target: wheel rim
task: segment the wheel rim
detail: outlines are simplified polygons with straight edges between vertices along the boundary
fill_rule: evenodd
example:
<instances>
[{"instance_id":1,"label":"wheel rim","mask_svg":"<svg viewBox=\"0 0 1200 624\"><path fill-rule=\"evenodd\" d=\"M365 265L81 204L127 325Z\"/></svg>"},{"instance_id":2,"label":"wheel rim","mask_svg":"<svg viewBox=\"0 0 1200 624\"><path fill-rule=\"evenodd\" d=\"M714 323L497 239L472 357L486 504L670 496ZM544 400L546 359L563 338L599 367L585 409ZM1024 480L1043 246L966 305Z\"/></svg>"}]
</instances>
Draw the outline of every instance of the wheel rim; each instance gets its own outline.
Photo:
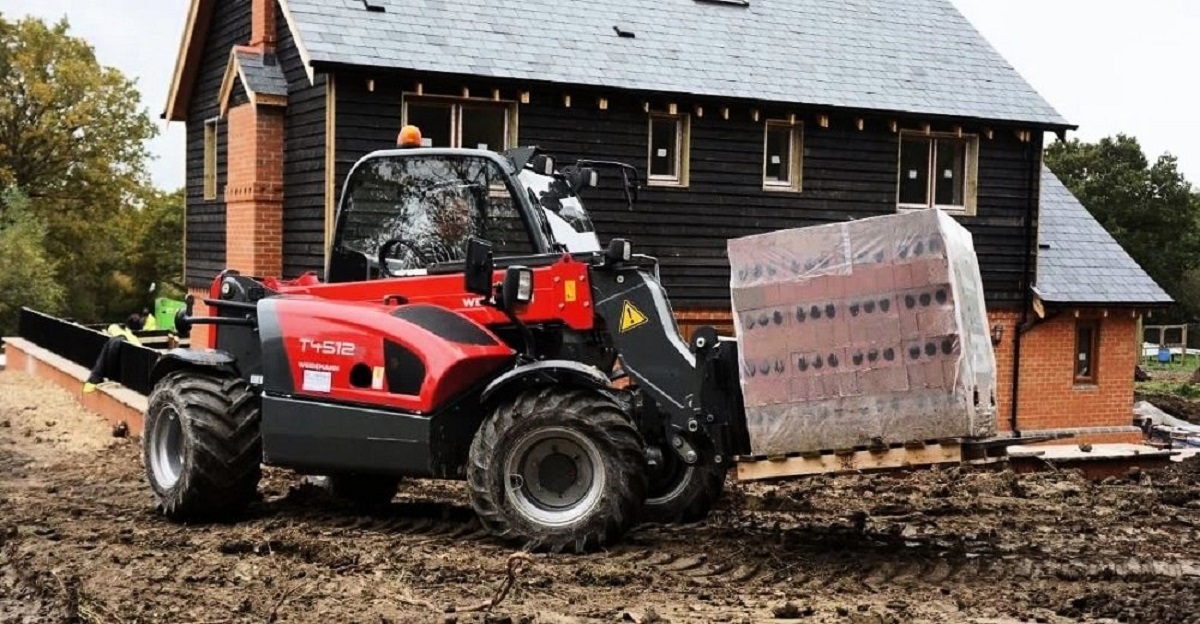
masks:
<instances>
[{"instance_id":1,"label":"wheel rim","mask_svg":"<svg viewBox=\"0 0 1200 624\"><path fill-rule=\"evenodd\" d=\"M666 449L662 452L663 464L659 469L651 471L649 489L649 494L645 503L651 505L664 503L673 499L683 492L691 480L696 469L695 465L688 465L679 458L672 449Z\"/></svg>"},{"instance_id":2,"label":"wheel rim","mask_svg":"<svg viewBox=\"0 0 1200 624\"><path fill-rule=\"evenodd\" d=\"M530 432L518 440L506 464L506 496L509 502L519 513L540 524L550 526L563 526L571 524L587 516L599 502L604 486L605 476L600 452L589 439L570 429L555 427Z\"/></svg>"},{"instance_id":3,"label":"wheel rim","mask_svg":"<svg viewBox=\"0 0 1200 624\"><path fill-rule=\"evenodd\" d=\"M152 473L157 484L164 489L171 489L178 481L183 469L184 457L183 431L178 412L174 407L166 407L161 412L153 435L150 439L150 460Z\"/></svg>"}]
</instances>

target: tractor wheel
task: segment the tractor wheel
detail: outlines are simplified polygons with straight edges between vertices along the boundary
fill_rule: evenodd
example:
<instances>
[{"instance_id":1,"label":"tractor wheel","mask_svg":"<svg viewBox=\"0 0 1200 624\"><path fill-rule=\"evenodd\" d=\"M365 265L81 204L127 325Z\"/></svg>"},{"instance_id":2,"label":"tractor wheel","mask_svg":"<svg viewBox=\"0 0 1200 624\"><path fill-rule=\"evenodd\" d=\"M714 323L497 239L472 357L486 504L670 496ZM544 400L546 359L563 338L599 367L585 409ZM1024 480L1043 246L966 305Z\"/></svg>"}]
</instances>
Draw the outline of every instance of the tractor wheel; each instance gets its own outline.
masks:
<instances>
[{"instance_id":1,"label":"tractor wheel","mask_svg":"<svg viewBox=\"0 0 1200 624\"><path fill-rule=\"evenodd\" d=\"M369 509L381 507L388 504L396 495L400 480L398 478L375 475L338 474L329 477L330 489L335 496L350 502L361 508Z\"/></svg>"},{"instance_id":2,"label":"tractor wheel","mask_svg":"<svg viewBox=\"0 0 1200 624\"><path fill-rule=\"evenodd\" d=\"M195 370L184 370L170 373L156 385L149 399L143 438L143 458L148 479L163 513L173 520L214 519L234 515L256 498L261 469L260 402L243 379Z\"/></svg>"},{"instance_id":3,"label":"tractor wheel","mask_svg":"<svg viewBox=\"0 0 1200 624\"><path fill-rule=\"evenodd\" d=\"M542 388L528 391L499 406L481 426L473 440L467 474L472 504L485 527L497 536L523 542L527 548L558 552L567 549L579 552L616 540L637 522L646 492L645 455L641 437L616 403L598 393L584 390Z\"/></svg>"},{"instance_id":4,"label":"tractor wheel","mask_svg":"<svg viewBox=\"0 0 1200 624\"><path fill-rule=\"evenodd\" d=\"M696 522L705 518L718 501L723 491L726 477L725 466L711 463L700 465L687 465L670 447L662 450L663 457L661 467L651 470L649 477L649 489L642 515L644 521L663 523Z\"/></svg>"}]
</instances>

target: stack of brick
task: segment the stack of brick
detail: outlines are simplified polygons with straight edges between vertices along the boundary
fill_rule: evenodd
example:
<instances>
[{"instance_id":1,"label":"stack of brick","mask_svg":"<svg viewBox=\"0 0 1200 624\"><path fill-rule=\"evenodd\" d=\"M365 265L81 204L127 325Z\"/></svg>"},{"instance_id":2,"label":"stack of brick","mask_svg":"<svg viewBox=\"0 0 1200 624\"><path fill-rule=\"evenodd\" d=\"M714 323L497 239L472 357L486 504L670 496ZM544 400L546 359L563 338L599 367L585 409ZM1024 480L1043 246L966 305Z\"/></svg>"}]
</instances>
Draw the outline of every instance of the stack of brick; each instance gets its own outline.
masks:
<instances>
[{"instance_id":1,"label":"stack of brick","mask_svg":"<svg viewBox=\"0 0 1200 624\"><path fill-rule=\"evenodd\" d=\"M940 211L922 211L837 224L771 233L729 241L735 327L741 346L742 379L752 451L759 456L994 434L995 365L977 262L969 232Z\"/></svg>"}]
</instances>

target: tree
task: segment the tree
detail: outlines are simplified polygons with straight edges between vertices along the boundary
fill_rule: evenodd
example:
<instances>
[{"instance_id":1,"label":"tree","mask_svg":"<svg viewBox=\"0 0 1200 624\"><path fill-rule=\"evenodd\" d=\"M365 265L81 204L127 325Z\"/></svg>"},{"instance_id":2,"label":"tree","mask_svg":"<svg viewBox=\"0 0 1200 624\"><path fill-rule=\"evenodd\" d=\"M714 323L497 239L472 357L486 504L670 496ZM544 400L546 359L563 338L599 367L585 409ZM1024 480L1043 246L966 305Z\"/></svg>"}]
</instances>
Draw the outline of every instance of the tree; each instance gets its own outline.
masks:
<instances>
[{"instance_id":1,"label":"tree","mask_svg":"<svg viewBox=\"0 0 1200 624\"><path fill-rule=\"evenodd\" d=\"M1046 150L1045 161L1048 166L1116 240L1180 305L1184 314L1193 316L1200 312L1200 198L1179 170L1175 157L1165 153L1150 165L1137 139L1121 134L1091 144L1075 140L1055 143Z\"/></svg>"},{"instance_id":2,"label":"tree","mask_svg":"<svg viewBox=\"0 0 1200 624\"><path fill-rule=\"evenodd\" d=\"M0 267L4 267L0 272L0 336L15 335L20 308L28 307L52 314L60 311L64 297L63 289L55 282L56 265L45 252L44 241L46 233L45 228L30 212L28 198L12 187L0 195Z\"/></svg>"},{"instance_id":3,"label":"tree","mask_svg":"<svg viewBox=\"0 0 1200 624\"><path fill-rule=\"evenodd\" d=\"M158 131L142 106L135 85L118 70L100 65L87 42L70 35L66 20L50 25L34 17L12 22L0 15L0 187L17 187L29 198L28 212L45 226L45 250L57 269L58 281L66 293L65 308L70 315L85 321L109 320L117 314L130 287L121 280L136 250L126 223L125 212L136 209L148 186L146 141Z\"/></svg>"}]
</instances>

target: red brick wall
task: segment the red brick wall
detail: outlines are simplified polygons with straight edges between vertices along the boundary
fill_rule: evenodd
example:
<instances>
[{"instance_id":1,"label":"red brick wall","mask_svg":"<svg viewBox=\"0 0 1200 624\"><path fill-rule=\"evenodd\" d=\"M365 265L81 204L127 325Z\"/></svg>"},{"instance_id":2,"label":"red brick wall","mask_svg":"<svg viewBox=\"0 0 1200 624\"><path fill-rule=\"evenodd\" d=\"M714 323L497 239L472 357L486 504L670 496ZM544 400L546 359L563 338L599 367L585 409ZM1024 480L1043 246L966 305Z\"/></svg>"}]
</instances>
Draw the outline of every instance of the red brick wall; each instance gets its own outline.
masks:
<instances>
[{"instance_id":1,"label":"red brick wall","mask_svg":"<svg viewBox=\"0 0 1200 624\"><path fill-rule=\"evenodd\" d=\"M210 313L209 307L202 301L210 295L208 289L189 288L187 293L194 298L193 307L193 316L208 316ZM195 325L192 329L190 336L190 344L192 348L200 349L207 348L210 331L212 326L208 325Z\"/></svg>"},{"instance_id":2,"label":"red brick wall","mask_svg":"<svg viewBox=\"0 0 1200 624\"><path fill-rule=\"evenodd\" d=\"M1122 428L1132 426L1133 370L1137 362L1136 319L1127 311L1121 310L1104 317L1101 313L1082 313L1079 319L1072 313L1062 313L1036 326L1022 337L1018 417L1018 427L1023 431L1099 428ZM991 324L1003 326L1003 340L996 348L998 375L998 427L1004 431L1010 430L1011 391L1014 342L1019 315L1017 311L994 311L989 313ZM1075 333L1077 320L1093 320L1099 324L1100 340L1095 384L1077 385L1074 381ZM1141 435L1126 431L1116 431L1101 435L1105 441L1138 441ZM1076 437L1072 442L1085 441Z\"/></svg>"},{"instance_id":3,"label":"red brick wall","mask_svg":"<svg viewBox=\"0 0 1200 624\"><path fill-rule=\"evenodd\" d=\"M284 117L281 109L245 103L230 110L228 114L228 181L226 189L226 267L254 276L280 275L282 271L282 229Z\"/></svg>"}]
</instances>

